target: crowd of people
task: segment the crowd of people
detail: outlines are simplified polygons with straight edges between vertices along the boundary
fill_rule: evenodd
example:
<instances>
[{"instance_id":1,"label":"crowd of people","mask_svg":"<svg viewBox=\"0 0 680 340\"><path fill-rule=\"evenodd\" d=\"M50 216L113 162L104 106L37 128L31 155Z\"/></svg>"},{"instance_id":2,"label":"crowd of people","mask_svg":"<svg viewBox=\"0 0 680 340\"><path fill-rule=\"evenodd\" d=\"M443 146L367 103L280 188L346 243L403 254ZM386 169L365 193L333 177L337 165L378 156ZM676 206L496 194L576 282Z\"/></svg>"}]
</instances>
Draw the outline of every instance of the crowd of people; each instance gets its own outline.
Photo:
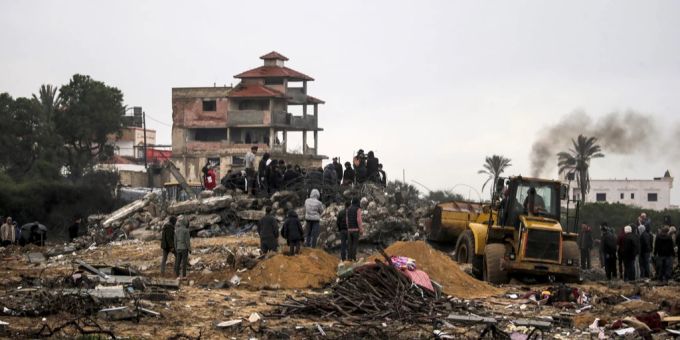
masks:
<instances>
[{"instance_id":1,"label":"crowd of people","mask_svg":"<svg viewBox=\"0 0 680 340\"><path fill-rule=\"evenodd\" d=\"M258 146L252 146L250 151L244 156L244 171L238 171L228 170L219 182L227 189L239 189L253 194L262 193L272 194L277 191L287 189L303 183L310 187L320 188L325 187L350 186L367 182L372 182L386 187L387 181L386 174L381 163L372 150L365 154L363 149L359 150L351 162L345 162L343 167L338 157L334 157L331 162L324 167L305 169L298 165L287 163L282 159L273 159L270 153L264 153L256 165ZM217 185L217 177L213 164L206 164L202 169L204 189L213 190Z\"/></svg>"},{"instance_id":2,"label":"crowd of people","mask_svg":"<svg viewBox=\"0 0 680 340\"><path fill-rule=\"evenodd\" d=\"M601 224L600 255L600 261L608 280L617 279L629 281L653 279L664 282L672 279L673 265L676 254L680 266L680 254L678 250L680 243L680 237L676 236L676 228L668 224L662 226L653 234L651 221L645 213L641 213L637 220L629 225L623 226L617 231L605 222ZM590 255L594 245L592 229L583 223L577 242L581 253L581 269L591 269Z\"/></svg>"},{"instance_id":3,"label":"crowd of people","mask_svg":"<svg viewBox=\"0 0 680 340\"><path fill-rule=\"evenodd\" d=\"M47 239L47 232L46 227L37 222L28 223L20 226L17 222L13 220L11 216L4 217L0 215L0 222L2 222L0 229L0 246L5 247L12 245L23 246L29 244L33 244L41 246L44 246Z\"/></svg>"}]
</instances>

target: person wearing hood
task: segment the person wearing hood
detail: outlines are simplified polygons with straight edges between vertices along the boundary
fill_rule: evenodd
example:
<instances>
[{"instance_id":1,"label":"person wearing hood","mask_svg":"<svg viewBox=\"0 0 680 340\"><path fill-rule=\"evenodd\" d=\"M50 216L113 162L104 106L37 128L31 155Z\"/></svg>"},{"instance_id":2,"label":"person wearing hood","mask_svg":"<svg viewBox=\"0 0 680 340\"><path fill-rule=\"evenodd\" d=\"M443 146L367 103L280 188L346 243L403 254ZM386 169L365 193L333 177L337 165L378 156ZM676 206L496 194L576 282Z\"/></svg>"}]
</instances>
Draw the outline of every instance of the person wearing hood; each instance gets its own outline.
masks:
<instances>
[{"instance_id":1,"label":"person wearing hood","mask_svg":"<svg viewBox=\"0 0 680 340\"><path fill-rule=\"evenodd\" d=\"M165 273L166 264L169 254L172 253L175 258L175 262L177 262L177 255L175 251L175 227L177 220L176 216L171 216L168 222L164 224L162 231L161 237L161 241L162 257L160 268L160 273L163 274Z\"/></svg>"},{"instance_id":2,"label":"person wearing hood","mask_svg":"<svg viewBox=\"0 0 680 340\"><path fill-rule=\"evenodd\" d=\"M188 258L191 251L190 237L190 233L188 227L188 220L184 218L176 225L178 225L175 231L175 235L174 246L176 253L176 259L174 269L175 269L175 273L178 279L186 277L186 271L188 263Z\"/></svg>"},{"instance_id":3,"label":"person wearing hood","mask_svg":"<svg viewBox=\"0 0 680 340\"><path fill-rule=\"evenodd\" d=\"M640 274L640 278L651 278L651 270L650 265L651 255L653 248L653 238L649 230L645 225L642 224L638 226L638 232L640 240L640 254L638 258L639 262Z\"/></svg>"},{"instance_id":4,"label":"person wearing hood","mask_svg":"<svg viewBox=\"0 0 680 340\"><path fill-rule=\"evenodd\" d=\"M278 249L278 241L279 235L278 222L272 214L272 208L268 205L265 210L266 214L259 220L257 230L260 237L262 253L266 253L271 251L276 252Z\"/></svg>"},{"instance_id":5,"label":"person wearing hood","mask_svg":"<svg viewBox=\"0 0 680 340\"><path fill-rule=\"evenodd\" d=\"M301 244L304 240L304 232L300 221L296 212L292 209L288 212L287 217L282 226L281 234L286 240L289 247L289 255L292 256L300 253L300 248Z\"/></svg>"},{"instance_id":6,"label":"person wearing hood","mask_svg":"<svg viewBox=\"0 0 680 340\"><path fill-rule=\"evenodd\" d=\"M591 256L590 254L593 247L593 241L591 227L584 223L581 225L581 229L577 241L580 250L581 262L581 269L586 270L591 268Z\"/></svg>"},{"instance_id":7,"label":"person wearing hood","mask_svg":"<svg viewBox=\"0 0 680 340\"><path fill-rule=\"evenodd\" d=\"M355 171L352 167L350 162L346 162L344 163L345 169L342 178L342 184L343 186L347 185L351 185L354 183L355 179Z\"/></svg>"},{"instance_id":8,"label":"person wearing hood","mask_svg":"<svg viewBox=\"0 0 680 340\"><path fill-rule=\"evenodd\" d=\"M632 232L632 226L624 226L624 232L625 234L623 248L623 260L625 269L624 276L625 274L624 281L634 281L636 273L635 270L635 259L639 252L639 239L636 234Z\"/></svg>"},{"instance_id":9,"label":"person wearing hood","mask_svg":"<svg viewBox=\"0 0 680 340\"><path fill-rule=\"evenodd\" d=\"M305 215L306 225L305 246L315 248L320 231L320 222L321 216L324 210L324 206L320 200L319 201L320 195L319 190L315 189L312 189L309 198L305 200Z\"/></svg>"},{"instance_id":10,"label":"person wearing hood","mask_svg":"<svg viewBox=\"0 0 680 340\"><path fill-rule=\"evenodd\" d=\"M359 239L361 234L363 233L362 212L360 205L360 200L356 197L352 199L350 207L346 210L346 222L348 234L348 259L351 261L357 261L356 257Z\"/></svg>"},{"instance_id":11,"label":"person wearing hood","mask_svg":"<svg viewBox=\"0 0 680 340\"><path fill-rule=\"evenodd\" d=\"M323 182L324 186L333 187L337 185L337 174L335 170L335 167L333 163L329 163L324 167L323 174Z\"/></svg>"}]
</instances>

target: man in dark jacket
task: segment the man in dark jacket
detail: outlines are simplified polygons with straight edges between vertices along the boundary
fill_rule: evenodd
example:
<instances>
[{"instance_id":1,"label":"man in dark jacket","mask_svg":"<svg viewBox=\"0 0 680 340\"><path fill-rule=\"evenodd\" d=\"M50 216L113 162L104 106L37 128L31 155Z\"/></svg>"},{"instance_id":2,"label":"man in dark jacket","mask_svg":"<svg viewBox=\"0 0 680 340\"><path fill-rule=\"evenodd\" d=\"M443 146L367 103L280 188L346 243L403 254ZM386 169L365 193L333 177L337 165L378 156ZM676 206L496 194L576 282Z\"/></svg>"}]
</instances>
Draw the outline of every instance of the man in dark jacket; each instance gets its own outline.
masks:
<instances>
[{"instance_id":1,"label":"man in dark jacket","mask_svg":"<svg viewBox=\"0 0 680 340\"><path fill-rule=\"evenodd\" d=\"M274 159L267 168L267 178L268 194L272 194L280 189L280 187L282 180L282 176L279 171L278 164Z\"/></svg>"},{"instance_id":2,"label":"man in dark jacket","mask_svg":"<svg viewBox=\"0 0 680 340\"><path fill-rule=\"evenodd\" d=\"M163 253L161 262L160 269L161 274L164 274L169 253L172 253L175 258L175 261L177 261L177 256L175 252L174 231L175 225L177 220L175 216L171 216L168 223L164 224L162 231L161 238L161 248Z\"/></svg>"},{"instance_id":3,"label":"man in dark jacket","mask_svg":"<svg viewBox=\"0 0 680 340\"><path fill-rule=\"evenodd\" d=\"M580 250L581 262L581 269L585 270L587 269L591 269L591 259L590 254L593 247L593 241L591 229L589 226L584 223L581 225L581 229L577 241Z\"/></svg>"},{"instance_id":4,"label":"man in dark jacket","mask_svg":"<svg viewBox=\"0 0 680 340\"><path fill-rule=\"evenodd\" d=\"M300 249L301 245L304 240L304 234L301 223L296 212L292 209L288 212L288 216L284 222L281 232L281 234L286 240L290 250L288 254L292 256L300 253Z\"/></svg>"},{"instance_id":5,"label":"man in dark jacket","mask_svg":"<svg viewBox=\"0 0 680 340\"><path fill-rule=\"evenodd\" d=\"M671 279L672 275L673 260L675 255L673 240L669 234L669 227L664 226L656 238L654 245L654 253L657 263L657 273L656 278L657 280L666 282L667 280Z\"/></svg>"},{"instance_id":6,"label":"man in dark jacket","mask_svg":"<svg viewBox=\"0 0 680 340\"><path fill-rule=\"evenodd\" d=\"M299 174L299 173L294 170L293 171L293 166L291 164L287 164L286 169L283 176L284 188L288 188L295 183L300 175Z\"/></svg>"},{"instance_id":7,"label":"man in dark jacket","mask_svg":"<svg viewBox=\"0 0 680 340\"><path fill-rule=\"evenodd\" d=\"M342 178L342 185L351 185L354 183L355 179L355 172L353 168L352 167L350 162L345 162L344 167L345 165L345 169Z\"/></svg>"},{"instance_id":8,"label":"man in dark jacket","mask_svg":"<svg viewBox=\"0 0 680 340\"><path fill-rule=\"evenodd\" d=\"M279 235L278 222L275 217L271 215L272 207L267 206L265 210L266 212L265 216L259 220L257 230L260 237L261 245L261 249L264 254L270 251L276 252L278 248L278 239Z\"/></svg>"},{"instance_id":9,"label":"man in dark jacket","mask_svg":"<svg viewBox=\"0 0 680 340\"><path fill-rule=\"evenodd\" d=\"M187 218L183 218L177 225L175 229L175 239L174 245L176 257L174 269L178 279L182 278L182 279L186 278L186 271L189 260L189 254L191 250L190 233L188 227L188 222Z\"/></svg>"},{"instance_id":10,"label":"man in dark jacket","mask_svg":"<svg viewBox=\"0 0 680 340\"><path fill-rule=\"evenodd\" d=\"M367 162L366 161L367 165L366 164L367 170L368 180L372 181L375 183L380 183L379 173L378 171L379 159L375 157L373 151L369 151L367 155L368 155Z\"/></svg>"},{"instance_id":11,"label":"man in dark jacket","mask_svg":"<svg viewBox=\"0 0 680 340\"><path fill-rule=\"evenodd\" d=\"M335 167L331 162L324 167L323 174L323 184L326 186L334 187L333 186L337 185L337 174L335 168Z\"/></svg>"},{"instance_id":12,"label":"man in dark jacket","mask_svg":"<svg viewBox=\"0 0 680 340\"><path fill-rule=\"evenodd\" d=\"M333 158L333 163L332 163L334 167L336 172L337 184L341 184L343 176L343 168L339 161L338 157L334 157L336 158Z\"/></svg>"},{"instance_id":13,"label":"man in dark jacket","mask_svg":"<svg viewBox=\"0 0 680 340\"><path fill-rule=\"evenodd\" d=\"M81 217L77 216L75 219L74 223L68 228L70 242L73 242L74 239L78 237L79 232L81 223Z\"/></svg>"},{"instance_id":14,"label":"man in dark jacket","mask_svg":"<svg viewBox=\"0 0 680 340\"><path fill-rule=\"evenodd\" d=\"M383 165L381 164L378 165L378 170L380 177L380 181L383 187L386 187L387 185L387 180L386 173L383 169Z\"/></svg>"},{"instance_id":15,"label":"man in dark jacket","mask_svg":"<svg viewBox=\"0 0 680 340\"><path fill-rule=\"evenodd\" d=\"M356 257L359 239L361 234L363 233L362 216L362 211L359 205L360 202L358 198L354 197L351 202L351 206L347 210L346 217L347 221L348 237L348 259L351 261L357 261Z\"/></svg>"},{"instance_id":16,"label":"man in dark jacket","mask_svg":"<svg viewBox=\"0 0 680 340\"><path fill-rule=\"evenodd\" d=\"M650 261L653 248L653 238L650 232L646 226L641 224L638 228L638 232L640 240L640 254L638 258L639 262L640 272L640 278L650 278L651 274Z\"/></svg>"},{"instance_id":17,"label":"man in dark jacket","mask_svg":"<svg viewBox=\"0 0 680 340\"><path fill-rule=\"evenodd\" d=\"M267 190L267 162L269 161L270 155L269 153L264 153L259 163L258 164L258 171L257 173L258 183L260 190Z\"/></svg>"},{"instance_id":18,"label":"man in dark jacket","mask_svg":"<svg viewBox=\"0 0 680 340\"><path fill-rule=\"evenodd\" d=\"M632 232L632 226L624 226L624 232L625 234L623 248L623 258L625 269L625 281L635 281L635 261L636 257L639 253L639 239L636 234Z\"/></svg>"},{"instance_id":19,"label":"man in dark jacket","mask_svg":"<svg viewBox=\"0 0 680 340\"><path fill-rule=\"evenodd\" d=\"M346 201L343 209L338 212L336 223L341 242L341 260L344 261L347 259L347 250L348 248L347 243L348 239L347 222L346 215L347 217L347 210L350 206L350 202Z\"/></svg>"},{"instance_id":20,"label":"man in dark jacket","mask_svg":"<svg viewBox=\"0 0 680 340\"><path fill-rule=\"evenodd\" d=\"M603 225L603 234L601 240L601 246L603 249L603 254L605 270L606 275L608 280L616 277L617 246L617 239L613 232L607 225Z\"/></svg>"},{"instance_id":21,"label":"man in dark jacket","mask_svg":"<svg viewBox=\"0 0 680 340\"><path fill-rule=\"evenodd\" d=\"M619 279L624 279L625 277L625 267L623 259L623 253L625 237L625 227L624 227L622 228L621 228L617 236L617 251L618 267Z\"/></svg>"}]
</instances>

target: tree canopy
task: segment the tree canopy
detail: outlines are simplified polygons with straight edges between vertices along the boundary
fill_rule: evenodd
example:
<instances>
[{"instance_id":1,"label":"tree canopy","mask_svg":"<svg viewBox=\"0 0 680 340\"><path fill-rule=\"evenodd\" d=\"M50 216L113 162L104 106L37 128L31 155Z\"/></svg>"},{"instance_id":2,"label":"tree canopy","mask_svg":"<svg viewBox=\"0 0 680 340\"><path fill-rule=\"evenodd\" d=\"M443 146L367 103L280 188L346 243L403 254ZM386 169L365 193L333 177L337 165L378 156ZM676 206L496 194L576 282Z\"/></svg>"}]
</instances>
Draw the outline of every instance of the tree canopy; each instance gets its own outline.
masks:
<instances>
[{"instance_id":1,"label":"tree canopy","mask_svg":"<svg viewBox=\"0 0 680 340\"><path fill-rule=\"evenodd\" d=\"M564 151L557 154L558 158L558 164L559 174L568 174L572 173L576 175L577 182L581 195L581 199L585 202L587 193L590 191L590 184L589 169L590 163L593 158L601 158L605 156L601 151L601 147L597 143L597 138L580 135L576 139L572 139L572 148L567 151Z\"/></svg>"}]
</instances>

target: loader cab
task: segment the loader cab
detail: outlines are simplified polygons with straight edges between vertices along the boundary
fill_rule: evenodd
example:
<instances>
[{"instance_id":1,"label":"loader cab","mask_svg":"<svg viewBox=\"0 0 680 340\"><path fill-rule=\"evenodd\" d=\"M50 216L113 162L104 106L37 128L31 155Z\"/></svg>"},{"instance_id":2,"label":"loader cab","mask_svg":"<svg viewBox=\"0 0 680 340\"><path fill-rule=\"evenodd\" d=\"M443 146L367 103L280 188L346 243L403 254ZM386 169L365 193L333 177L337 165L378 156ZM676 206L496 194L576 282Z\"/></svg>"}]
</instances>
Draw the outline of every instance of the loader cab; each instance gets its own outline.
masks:
<instances>
[{"instance_id":1,"label":"loader cab","mask_svg":"<svg viewBox=\"0 0 680 340\"><path fill-rule=\"evenodd\" d=\"M502 222L503 226L512 226L518 229L520 222L520 216L529 216L540 217L559 221L560 213L560 197L561 187L559 182L549 181L518 177L511 177L508 181L507 195L504 204L501 208L504 210Z\"/></svg>"}]
</instances>

